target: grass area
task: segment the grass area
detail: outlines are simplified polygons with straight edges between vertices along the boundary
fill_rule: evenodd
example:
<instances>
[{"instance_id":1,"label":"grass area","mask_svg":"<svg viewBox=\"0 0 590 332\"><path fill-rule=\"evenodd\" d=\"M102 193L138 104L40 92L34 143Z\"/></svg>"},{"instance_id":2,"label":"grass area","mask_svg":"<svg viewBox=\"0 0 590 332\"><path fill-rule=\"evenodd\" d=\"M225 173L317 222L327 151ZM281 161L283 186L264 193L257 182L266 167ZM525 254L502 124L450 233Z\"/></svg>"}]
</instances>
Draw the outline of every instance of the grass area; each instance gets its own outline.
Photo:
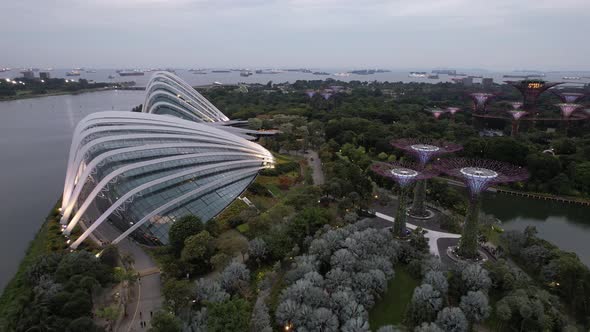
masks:
<instances>
[{"instance_id":1,"label":"grass area","mask_svg":"<svg viewBox=\"0 0 590 332\"><path fill-rule=\"evenodd\" d=\"M405 267L397 267L395 270L395 277L388 282L388 290L383 296L369 312L369 320L371 328L374 330L382 326L391 324L396 325L401 324L404 318L406 308L410 301L415 287L419 286L419 281L415 279L410 275Z\"/></svg>"}]
</instances>

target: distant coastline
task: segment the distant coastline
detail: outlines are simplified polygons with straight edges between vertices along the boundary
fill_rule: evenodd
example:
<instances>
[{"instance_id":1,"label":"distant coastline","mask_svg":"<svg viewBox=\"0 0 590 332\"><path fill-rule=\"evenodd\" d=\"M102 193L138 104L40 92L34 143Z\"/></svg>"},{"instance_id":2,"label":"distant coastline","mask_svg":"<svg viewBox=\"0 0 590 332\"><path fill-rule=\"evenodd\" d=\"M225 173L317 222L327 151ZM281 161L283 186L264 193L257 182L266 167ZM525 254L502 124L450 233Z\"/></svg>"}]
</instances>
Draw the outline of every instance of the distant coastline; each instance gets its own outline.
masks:
<instances>
[{"instance_id":1,"label":"distant coastline","mask_svg":"<svg viewBox=\"0 0 590 332\"><path fill-rule=\"evenodd\" d=\"M76 91L59 91L41 94L26 94L11 96L0 97L0 102L5 101L9 101L29 99L52 96L67 95L76 95L86 93L106 91L110 90L121 89L116 87L103 87L101 88L95 88L83 89Z\"/></svg>"}]
</instances>

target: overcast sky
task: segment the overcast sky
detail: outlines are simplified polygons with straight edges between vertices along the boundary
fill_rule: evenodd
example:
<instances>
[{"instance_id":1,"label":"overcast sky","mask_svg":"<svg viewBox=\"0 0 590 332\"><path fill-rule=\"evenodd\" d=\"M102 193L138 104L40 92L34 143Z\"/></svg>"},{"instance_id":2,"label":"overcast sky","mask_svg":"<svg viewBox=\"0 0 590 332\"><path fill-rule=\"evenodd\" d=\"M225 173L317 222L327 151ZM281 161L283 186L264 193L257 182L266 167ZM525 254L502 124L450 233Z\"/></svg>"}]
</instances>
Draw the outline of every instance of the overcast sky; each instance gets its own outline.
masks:
<instances>
[{"instance_id":1,"label":"overcast sky","mask_svg":"<svg viewBox=\"0 0 590 332\"><path fill-rule=\"evenodd\" d=\"M297 67L351 68L380 67L395 69L445 67L503 69L590 70L590 44L587 40L590 29L590 0L35 0L0 0L0 67L22 67L26 66L68 68L81 66L99 68L148 67Z\"/></svg>"}]
</instances>

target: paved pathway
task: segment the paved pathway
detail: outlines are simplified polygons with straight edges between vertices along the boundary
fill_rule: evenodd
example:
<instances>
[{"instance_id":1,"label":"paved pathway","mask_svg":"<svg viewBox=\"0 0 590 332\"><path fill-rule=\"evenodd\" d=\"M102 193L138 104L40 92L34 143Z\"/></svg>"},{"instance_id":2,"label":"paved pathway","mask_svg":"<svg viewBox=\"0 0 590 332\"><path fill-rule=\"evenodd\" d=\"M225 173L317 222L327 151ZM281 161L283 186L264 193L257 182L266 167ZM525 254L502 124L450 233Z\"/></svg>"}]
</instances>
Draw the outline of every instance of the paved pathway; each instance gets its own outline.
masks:
<instances>
[{"instance_id":1,"label":"paved pathway","mask_svg":"<svg viewBox=\"0 0 590 332\"><path fill-rule=\"evenodd\" d=\"M136 331L147 331L151 317L150 312L154 313L160 309L162 305L162 300L160 276L160 272L157 265L149 255L145 252L141 246L134 242L129 238L125 238L117 244L120 255L128 255L132 256L134 261L133 268L140 274L140 278L131 286L130 293L130 299L126 306L127 316L120 322L115 331L129 332ZM107 222L102 224L94 233L103 241L110 241L118 236L120 232ZM147 328L142 328L140 324L141 320L147 323Z\"/></svg>"},{"instance_id":2,"label":"paved pathway","mask_svg":"<svg viewBox=\"0 0 590 332\"><path fill-rule=\"evenodd\" d=\"M444 238L448 238L457 239L461 237L461 235L452 233L436 231L431 229L423 228L428 232L424 236L428 239L430 251L430 253L440 258L440 254L438 244L438 240ZM395 218L385 214L376 211L376 217L393 223L395 222ZM407 228L414 230L418 227L410 223L406 223Z\"/></svg>"},{"instance_id":3,"label":"paved pathway","mask_svg":"<svg viewBox=\"0 0 590 332\"><path fill-rule=\"evenodd\" d=\"M318 186L324 184L325 182L324 174L323 174L321 161L317 152L316 151L308 150L305 155L309 165L312 169L312 176L314 183L314 185Z\"/></svg>"}]
</instances>

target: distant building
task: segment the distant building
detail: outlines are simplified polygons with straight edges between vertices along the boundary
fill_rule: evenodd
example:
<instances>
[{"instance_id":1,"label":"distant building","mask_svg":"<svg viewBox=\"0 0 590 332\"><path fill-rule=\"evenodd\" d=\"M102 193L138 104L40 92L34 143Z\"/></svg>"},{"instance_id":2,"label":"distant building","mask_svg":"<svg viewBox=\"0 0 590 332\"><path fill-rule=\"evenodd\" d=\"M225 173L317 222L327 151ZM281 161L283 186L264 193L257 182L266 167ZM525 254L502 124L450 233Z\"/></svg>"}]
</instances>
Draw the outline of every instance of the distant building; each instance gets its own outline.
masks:
<instances>
[{"instance_id":1,"label":"distant building","mask_svg":"<svg viewBox=\"0 0 590 332\"><path fill-rule=\"evenodd\" d=\"M22 71L24 72L20 72L22 73L24 78L29 79L33 79L35 76L33 71Z\"/></svg>"},{"instance_id":2,"label":"distant building","mask_svg":"<svg viewBox=\"0 0 590 332\"><path fill-rule=\"evenodd\" d=\"M49 72L41 72L39 73L40 79L45 80L47 80L51 78L51 76Z\"/></svg>"},{"instance_id":3,"label":"distant building","mask_svg":"<svg viewBox=\"0 0 590 332\"><path fill-rule=\"evenodd\" d=\"M492 87L493 85L493 78L483 78L482 81L482 85L484 89L487 89Z\"/></svg>"},{"instance_id":4,"label":"distant building","mask_svg":"<svg viewBox=\"0 0 590 332\"><path fill-rule=\"evenodd\" d=\"M472 76L468 76L461 79L461 83L465 86L472 86L473 84L473 78Z\"/></svg>"}]
</instances>

